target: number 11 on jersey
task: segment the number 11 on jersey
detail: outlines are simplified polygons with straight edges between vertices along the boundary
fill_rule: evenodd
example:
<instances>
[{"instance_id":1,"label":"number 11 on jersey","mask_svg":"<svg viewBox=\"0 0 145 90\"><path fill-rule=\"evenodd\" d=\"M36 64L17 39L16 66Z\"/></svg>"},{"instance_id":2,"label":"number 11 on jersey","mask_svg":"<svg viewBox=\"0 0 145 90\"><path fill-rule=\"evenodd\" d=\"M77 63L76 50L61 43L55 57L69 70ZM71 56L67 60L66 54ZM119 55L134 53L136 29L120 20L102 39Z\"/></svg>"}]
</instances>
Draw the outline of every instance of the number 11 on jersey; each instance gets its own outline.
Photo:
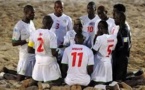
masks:
<instances>
[{"instance_id":1,"label":"number 11 on jersey","mask_svg":"<svg viewBox=\"0 0 145 90\"><path fill-rule=\"evenodd\" d=\"M83 54L82 52L78 53L76 52L72 52L71 54L73 58L72 59L72 67L76 66L76 62L77 60L78 64L77 66L80 67L81 67L82 62ZM78 56L79 58L80 59L76 60L77 58Z\"/></svg>"}]
</instances>

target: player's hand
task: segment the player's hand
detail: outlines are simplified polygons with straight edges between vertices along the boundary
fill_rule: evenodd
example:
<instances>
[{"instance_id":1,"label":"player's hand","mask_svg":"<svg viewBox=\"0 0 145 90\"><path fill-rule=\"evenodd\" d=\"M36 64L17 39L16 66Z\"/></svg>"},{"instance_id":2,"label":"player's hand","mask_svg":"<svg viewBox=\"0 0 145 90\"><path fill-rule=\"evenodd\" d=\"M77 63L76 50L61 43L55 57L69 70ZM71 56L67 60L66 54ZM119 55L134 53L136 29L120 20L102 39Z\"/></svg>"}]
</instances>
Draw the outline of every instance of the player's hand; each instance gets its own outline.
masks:
<instances>
[{"instance_id":1,"label":"player's hand","mask_svg":"<svg viewBox=\"0 0 145 90\"><path fill-rule=\"evenodd\" d=\"M59 45L58 48L63 48L65 46L63 45Z\"/></svg>"}]
</instances>

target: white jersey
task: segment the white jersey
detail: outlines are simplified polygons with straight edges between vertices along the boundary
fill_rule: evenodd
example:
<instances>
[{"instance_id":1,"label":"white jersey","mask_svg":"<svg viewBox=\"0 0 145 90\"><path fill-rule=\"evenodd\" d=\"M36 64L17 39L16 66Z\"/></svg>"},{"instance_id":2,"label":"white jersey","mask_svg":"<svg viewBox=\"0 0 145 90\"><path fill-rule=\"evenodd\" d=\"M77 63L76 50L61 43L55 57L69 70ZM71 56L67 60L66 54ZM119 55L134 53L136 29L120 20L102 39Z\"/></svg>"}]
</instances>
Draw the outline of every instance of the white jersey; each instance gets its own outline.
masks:
<instances>
[{"instance_id":1,"label":"white jersey","mask_svg":"<svg viewBox=\"0 0 145 90\"><path fill-rule=\"evenodd\" d=\"M106 21L108 25L108 33L110 34L114 34L116 29L116 27L115 22L113 18L108 18L108 20L106 20ZM101 20L102 19L98 20L99 21L95 23L97 24L95 25L97 30L95 31L98 31L98 25ZM97 34L97 33L98 32L94 33Z\"/></svg>"},{"instance_id":2,"label":"white jersey","mask_svg":"<svg viewBox=\"0 0 145 90\"><path fill-rule=\"evenodd\" d=\"M99 20L101 19L97 16L99 15L96 15L93 19L89 19L88 16L89 15L85 15L80 17L83 27L83 29L86 33L87 31L91 37L91 45L93 45L93 40L94 42L95 33L97 32L96 29L96 25L95 27L96 24L95 23Z\"/></svg>"},{"instance_id":3,"label":"white jersey","mask_svg":"<svg viewBox=\"0 0 145 90\"><path fill-rule=\"evenodd\" d=\"M74 41L76 33L74 30L69 30L71 31L68 31L64 37L64 41L63 45L69 46L70 45L75 44L75 41ZM90 45L90 41L91 42L89 34L86 32L82 31L82 35L84 36L85 40L84 41L84 45L86 45L88 47L92 46Z\"/></svg>"},{"instance_id":4,"label":"white jersey","mask_svg":"<svg viewBox=\"0 0 145 90\"><path fill-rule=\"evenodd\" d=\"M37 81L42 81L46 82L49 81L56 80L61 77L61 75L59 67L57 63L57 62L56 58L52 55L51 50L52 49L56 49L57 47L57 38L54 32L51 31L47 29L39 29L33 33L30 38L28 46L33 47L35 50L36 63L35 64L32 75L32 78Z\"/></svg>"},{"instance_id":5,"label":"white jersey","mask_svg":"<svg viewBox=\"0 0 145 90\"><path fill-rule=\"evenodd\" d=\"M53 23L51 31L52 29L53 33L54 31L57 37L57 41L58 45L62 45L64 40L64 36L65 36L67 31L70 30L72 30L72 19L68 16L64 14L61 15L63 16L58 17L53 13L51 14L49 14L53 20Z\"/></svg>"},{"instance_id":6,"label":"white jersey","mask_svg":"<svg viewBox=\"0 0 145 90\"><path fill-rule=\"evenodd\" d=\"M13 33L12 39L13 41L17 40L15 41L20 40L28 40L30 36L30 34L32 34L35 30L34 24L33 21L30 21L30 23L25 23L25 22L21 20L19 21L18 21L14 28ZM30 60L34 61L36 59L26 59L30 56L29 55L27 51L27 46L29 45L25 44L23 45L19 45L19 59L17 67L17 72L18 74L27 76L28 75L27 72L27 65L30 61ZM34 54L32 54L30 55L34 56Z\"/></svg>"},{"instance_id":7,"label":"white jersey","mask_svg":"<svg viewBox=\"0 0 145 90\"><path fill-rule=\"evenodd\" d=\"M94 50L98 51L97 56L101 58L104 57L109 57L107 58L111 57L112 50L114 50L117 42L117 38L113 35L110 35L104 34L102 35L97 37L97 38L93 47Z\"/></svg>"},{"instance_id":8,"label":"white jersey","mask_svg":"<svg viewBox=\"0 0 145 90\"><path fill-rule=\"evenodd\" d=\"M95 63L94 68L91 78L92 76L92 80L98 82L108 82L112 81L112 71L111 58L112 50L114 50L117 42L117 40L116 36L112 35L103 34L102 36L98 36L95 43L93 47L94 50L98 51L96 55L95 56L95 61L94 59Z\"/></svg>"},{"instance_id":9,"label":"white jersey","mask_svg":"<svg viewBox=\"0 0 145 90\"><path fill-rule=\"evenodd\" d=\"M87 47L83 45L75 44L74 44L70 46L65 49L63 56L62 61L61 63L65 64L69 64L68 65L67 77L69 75L73 77L71 78L77 78L81 77L80 78L84 76L88 76L87 67L89 65L94 65L94 56L92 50Z\"/></svg>"},{"instance_id":10,"label":"white jersey","mask_svg":"<svg viewBox=\"0 0 145 90\"><path fill-rule=\"evenodd\" d=\"M18 21L13 30L13 33L12 40L25 40L29 39L30 34L35 31L35 29L33 21L30 21L30 23L25 23L25 22L21 20L19 21ZM24 52L27 53L27 44L23 44L25 45L20 45L19 48L20 52Z\"/></svg>"},{"instance_id":11,"label":"white jersey","mask_svg":"<svg viewBox=\"0 0 145 90\"><path fill-rule=\"evenodd\" d=\"M36 55L47 56L52 57L51 49L53 49L57 48L57 39L55 33L54 33L51 31L47 29L39 29L33 33L30 38L29 42L29 46L31 46L35 49L35 53Z\"/></svg>"}]
</instances>

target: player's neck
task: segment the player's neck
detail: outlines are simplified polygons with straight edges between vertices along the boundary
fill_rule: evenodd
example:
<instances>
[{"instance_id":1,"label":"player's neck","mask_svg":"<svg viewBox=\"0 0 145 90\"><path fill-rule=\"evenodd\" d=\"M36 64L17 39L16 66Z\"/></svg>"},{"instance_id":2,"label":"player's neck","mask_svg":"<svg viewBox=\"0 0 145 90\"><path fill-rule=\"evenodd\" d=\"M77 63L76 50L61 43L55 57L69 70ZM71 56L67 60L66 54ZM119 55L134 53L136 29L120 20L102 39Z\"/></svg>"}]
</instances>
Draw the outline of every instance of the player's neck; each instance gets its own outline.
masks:
<instances>
[{"instance_id":1,"label":"player's neck","mask_svg":"<svg viewBox=\"0 0 145 90\"><path fill-rule=\"evenodd\" d=\"M26 23L30 23L30 19L24 17L22 20L23 21Z\"/></svg>"},{"instance_id":2,"label":"player's neck","mask_svg":"<svg viewBox=\"0 0 145 90\"><path fill-rule=\"evenodd\" d=\"M54 13L55 16L60 17L62 16L62 14Z\"/></svg>"},{"instance_id":3,"label":"player's neck","mask_svg":"<svg viewBox=\"0 0 145 90\"><path fill-rule=\"evenodd\" d=\"M88 18L91 19L95 18L95 14L88 14Z\"/></svg>"},{"instance_id":4,"label":"player's neck","mask_svg":"<svg viewBox=\"0 0 145 90\"><path fill-rule=\"evenodd\" d=\"M42 29L46 29L50 30L51 29L47 26L42 26Z\"/></svg>"},{"instance_id":5,"label":"player's neck","mask_svg":"<svg viewBox=\"0 0 145 90\"><path fill-rule=\"evenodd\" d=\"M103 21L107 21L109 18L106 16L103 20L102 18Z\"/></svg>"},{"instance_id":6,"label":"player's neck","mask_svg":"<svg viewBox=\"0 0 145 90\"><path fill-rule=\"evenodd\" d=\"M121 28L123 28L127 25L125 23L121 23L119 26Z\"/></svg>"}]
</instances>

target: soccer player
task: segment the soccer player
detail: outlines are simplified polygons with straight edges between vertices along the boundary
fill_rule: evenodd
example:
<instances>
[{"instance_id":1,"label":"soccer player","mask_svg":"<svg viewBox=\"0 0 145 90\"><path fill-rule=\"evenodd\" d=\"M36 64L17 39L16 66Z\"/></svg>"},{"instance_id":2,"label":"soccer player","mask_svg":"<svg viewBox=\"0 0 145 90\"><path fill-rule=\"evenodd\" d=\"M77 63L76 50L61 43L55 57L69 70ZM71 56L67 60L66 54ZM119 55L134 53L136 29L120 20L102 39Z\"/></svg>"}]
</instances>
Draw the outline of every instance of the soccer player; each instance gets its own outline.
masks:
<instances>
[{"instance_id":1,"label":"soccer player","mask_svg":"<svg viewBox=\"0 0 145 90\"><path fill-rule=\"evenodd\" d=\"M23 19L18 21L13 30L12 43L13 46L19 46L19 60L17 68L18 78L19 81L23 80L26 77L24 76L31 76L32 71L33 65L30 64L30 62L35 62L34 54L28 54L27 47L27 43L29 39L30 34L35 31L35 29L34 24L32 20L34 19L35 13L34 8L30 5L26 5L24 8L24 15ZM27 65L29 65L32 67L28 69L27 69ZM27 72L30 72L29 75L27 75ZM29 70L30 69L32 70Z\"/></svg>"},{"instance_id":2,"label":"soccer player","mask_svg":"<svg viewBox=\"0 0 145 90\"><path fill-rule=\"evenodd\" d=\"M92 74L92 79L94 82L94 84L106 84L112 81L112 66L111 62L112 56L112 52L115 48L117 41L117 40L116 36L112 35L109 35L108 29L108 25L106 21L100 21L98 25L98 29L99 29L98 33L99 33L95 43L92 49L95 55L95 59L94 70Z\"/></svg>"},{"instance_id":3,"label":"soccer player","mask_svg":"<svg viewBox=\"0 0 145 90\"><path fill-rule=\"evenodd\" d=\"M91 38L91 47L93 44L94 38L97 31L96 32L96 28L95 24L99 19L98 15L95 14L96 10L96 4L93 2L89 2L87 6L87 11L88 15L81 16L80 18L82 22L83 28L84 31L88 32Z\"/></svg>"},{"instance_id":4,"label":"soccer player","mask_svg":"<svg viewBox=\"0 0 145 90\"><path fill-rule=\"evenodd\" d=\"M67 32L65 37L64 38L64 46L68 46L74 44L75 44L75 40L73 39L75 39L75 35L78 33L83 35L84 37L84 45L88 46L87 47L91 48L90 45L90 40L91 42L89 34L86 32L82 30L82 26L81 21L80 19L76 19L75 21L74 19L74 30L71 30Z\"/></svg>"},{"instance_id":5,"label":"soccer player","mask_svg":"<svg viewBox=\"0 0 145 90\"><path fill-rule=\"evenodd\" d=\"M72 19L70 17L63 13L63 9L64 5L62 1L56 1L54 4L54 11L55 9L54 13L48 14L52 17L54 24L53 22L52 29L55 33L57 37L58 46L63 44L64 39L64 35L65 36L67 31L72 30Z\"/></svg>"},{"instance_id":6,"label":"soccer player","mask_svg":"<svg viewBox=\"0 0 145 90\"><path fill-rule=\"evenodd\" d=\"M124 5L122 4L115 4L113 7L113 17L115 17L115 12L119 12L118 11L125 13L126 11L126 9ZM131 37L132 33L131 35L131 29L127 21L125 21L125 23L128 29L127 30L129 31L130 37L130 45L129 46L131 50ZM117 33L119 29L119 26L116 26L117 29L118 27ZM130 49L129 52L130 54ZM116 29L115 28L115 30L116 30Z\"/></svg>"},{"instance_id":7,"label":"soccer player","mask_svg":"<svg viewBox=\"0 0 145 90\"><path fill-rule=\"evenodd\" d=\"M54 31L57 37L57 43L60 51L58 57L57 56L58 62L61 62L62 57L64 49L64 47L60 47L63 45L64 40L64 36L65 36L67 31L72 30L72 19L67 15L63 13L64 3L62 1L59 0L55 1L54 6L54 13L49 14L53 20L53 23L51 31L52 29L53 33Z\"/></svg>"},{"instance_id":8,"label":"soccer player","mask_svg":"<svg viewBox=\"0 0 145 90\"><path fill-rule=\"evenodd\" d=\"M118 11L125 13L126 11L126 9L124 5L122 4L115 4L113 7L113 18L115 16L115 12ZM130 27L127 21L125 22L127 26L129 31L130 31L130 36L131 34Z\"/></svg>"},{"instance_id":9,"label":"soccer player","mask_svg":"<svg viewBox=\"0 0 145 90\"><path fill-rule=\"evenodd\" d=\"M65 77L65 83L69 85L78 85L87 86L90 82L90 76L93 70L94 60L94 56L92 50L87 47L83 45L84 39L83 35L77 33L75 36L75 41L76 43L66 48L63 55L62 62L61 61L62 65L62 75L64 79Z\"/></svg>"},{"instance_id":10,"label":"soccer player","mask_svg":"<svg viewBox=\"0 0 145 90\"><path fill-rule=\"evenodd\" d=\"M115 12L115 16L114 17L116 26L117 25L119 25L119 31L117 35L117 39L118 41L115 49L113 55L113 80L117 81L121 81L119 80L124 81L126 78L127 71L128 61L129 54L130 46L129 48L130 42L130 36L129 31L126 24L125 23L126 17L124 13L122 12Z\"/></svg>"},{"instance_id":11,"label":"soccer player","mask_svg":"<svg viewBox=\"0 0 145 90\"><path fill-rule=\"evenodd\" d=\"M36 30L30 37L30 39L28 45L28 52L31 53L35 53L36 61L36 63L35 63L32 75L32 78L36 81L40 81L49 82L47 81L57 82L57 80L59 80L61 76L60 70L57 62L56 57L58 53L56 50L57 48L57 40L56 36L54 32L50 31L51 25L52 27L53 22L52 18L49 16L45 16L42 21L43 25L41 29Z\"/></svg>"},{"instance_id":12,"label":"soccer player","mask_svg":"<svg viewBox=\"0 0 145 90\"><path fill-rule=\"evenodd\" d=\"M99 6L97 10L97 13L101 20L100 21L102 20L107 22L108 26L108 32L109 34L113 34L113 28L116 26L113 18L109 18L107 15L107 11L105 7L103 6ZM97 24L96 26L98 26Z\"/></svg>"}]
</instances>

